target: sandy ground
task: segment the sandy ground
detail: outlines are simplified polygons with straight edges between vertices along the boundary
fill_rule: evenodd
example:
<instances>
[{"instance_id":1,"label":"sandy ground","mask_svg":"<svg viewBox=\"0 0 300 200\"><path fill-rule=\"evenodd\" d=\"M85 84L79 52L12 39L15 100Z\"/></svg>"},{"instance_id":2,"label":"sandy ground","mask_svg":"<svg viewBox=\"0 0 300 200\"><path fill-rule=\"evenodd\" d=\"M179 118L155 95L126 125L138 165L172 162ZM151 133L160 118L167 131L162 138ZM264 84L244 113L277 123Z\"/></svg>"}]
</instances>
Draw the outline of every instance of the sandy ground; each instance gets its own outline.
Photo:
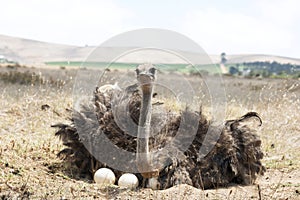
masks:
<instances>
[{"instance_id":1,"label":"sandy ground","mask_svg":"<svg viewBox=\"0 0 300 200\"><path fill-rule=\"evenodd\" d=\"M178 185L168 189L157 191L149 189L140 189L132 191L113 186L102 188L86 177L79 177L77 169L56 157L57 153L63 148L60 141L54 137L55 130L49 126L58 122L68 122L68 109L72 108L73 102L72 94L73 86L77 70L47 69L34 68L10 69L1 66L0 71L2 75L8 71L33 71L42 75L48 81L29 84L12 83L1 76L0 114L1 118L0 125L0 199L123 199L252 199L300 199L300 160L300 131L299 126L300 118L299 114L300 106L300 89L299 80L265 79L245 79L229 77L223 77L224 85L226 89L227 103L226 118L232 118L240 116L248 111L256 111L260 113L263 120L263 126L260 131L265 156L263 162L267 169L265 175L257 179L255 185L246 186L234 185L227 188L221 188L210 190L200 190L187 185ZM197 77L186 77L190 82L196 81ZM48 110L42 110L41 106L46 104L50 106ZM112 77L119 75L116 71L110 72Z\"/></svg>"}]
</instances>

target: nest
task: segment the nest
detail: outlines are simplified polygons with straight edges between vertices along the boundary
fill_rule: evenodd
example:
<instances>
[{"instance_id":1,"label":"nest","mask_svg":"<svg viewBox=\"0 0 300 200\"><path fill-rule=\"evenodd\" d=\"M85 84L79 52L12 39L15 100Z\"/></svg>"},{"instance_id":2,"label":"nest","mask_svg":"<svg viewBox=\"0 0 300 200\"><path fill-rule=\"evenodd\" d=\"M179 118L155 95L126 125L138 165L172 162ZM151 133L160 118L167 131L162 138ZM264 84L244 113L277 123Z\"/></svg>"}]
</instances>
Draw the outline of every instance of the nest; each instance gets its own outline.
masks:
<instances>
[{"instance_id":1,"label":"nest","mask_svg":"<svg viewBox=\"0 0 300 200\"><path fill-rule=\"evenodd\" d=\"M172 156L163 154L156 156L155 161L161 165L158 180L158 189L165 189L178 184L188 184L201 189L222 187L233 183L246 185L254 183L258 175L262 175L266 169L261 162L263 155L261 148L261 141L257 134L256 129L247 124L256 120L261 126L261 120L257 113L251 112L235 120L228 120L223 126L214 126L201 111L191 111L187 109L178 113L169 112L165 115L161 115L159 111L152 114L151 128L158 133L150 138L149 143L151 151L158 151L166 147L174 150ZM122 93L110 88L105 91L97 88L94 94L94 101L81 106L80 111L74 111L71 125L63 124L58 124L51 126L59 129L56 133L66 147L59 152L58 156L62 157L67 162L71 162L77 166L83 174L92 174L101 167L109 167L110 164L98 161L112 159L116 152L103 152L106 142L102 141L103 135L118 148L132 153L132 157L128 156L128 167L121 170L111 168L118 178L125 172L131 172L135 162L136 143L136 130L133 125L137 126L141 107L141 97L137 89ZM214 146L205 156L200 155L200 149L205 143ZM140 181L140 187L145 187L147 181L139 172L135 173ZM181 138L174 139L180 128ZM92 155L98 155L102 159L97 159ZM191 142L191 133L195 133ZM184 145L189 147L181 149ZM196 127L189 124L197 124ZM118 105L113 109L113 105ZM154 129L160 127L158 131Z\"/></svg>"}]
</instances>

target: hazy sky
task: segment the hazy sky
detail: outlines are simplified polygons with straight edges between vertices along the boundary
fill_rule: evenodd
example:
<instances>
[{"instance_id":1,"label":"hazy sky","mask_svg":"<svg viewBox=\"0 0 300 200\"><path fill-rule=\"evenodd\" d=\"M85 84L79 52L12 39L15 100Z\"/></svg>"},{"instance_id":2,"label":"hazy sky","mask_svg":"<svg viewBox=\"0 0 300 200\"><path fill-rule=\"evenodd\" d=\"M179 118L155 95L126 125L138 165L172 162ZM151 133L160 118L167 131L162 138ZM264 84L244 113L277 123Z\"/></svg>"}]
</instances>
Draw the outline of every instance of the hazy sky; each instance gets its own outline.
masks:
<instances>
[{"instance_id":1,"label":"hazy sky","mask_svg":"<svg viewBox=\"0 0 300 200\"><path fill-rule=\"evenodd\" d=\"M258 53L279 55L300 58L300 0L230 0L224 1L208 0L187 0L183 1L167 0L153 0L149 1L135 0L114 0L110 1L96 0L3 0L0 5L0 34L58 43L78 45L98 45L113 36L129 30L141 28L162 28L176 31L185 35L195 41L210 54L219 54L224 51L228 54L253 53Z\"/></svg>"}]
</instances>

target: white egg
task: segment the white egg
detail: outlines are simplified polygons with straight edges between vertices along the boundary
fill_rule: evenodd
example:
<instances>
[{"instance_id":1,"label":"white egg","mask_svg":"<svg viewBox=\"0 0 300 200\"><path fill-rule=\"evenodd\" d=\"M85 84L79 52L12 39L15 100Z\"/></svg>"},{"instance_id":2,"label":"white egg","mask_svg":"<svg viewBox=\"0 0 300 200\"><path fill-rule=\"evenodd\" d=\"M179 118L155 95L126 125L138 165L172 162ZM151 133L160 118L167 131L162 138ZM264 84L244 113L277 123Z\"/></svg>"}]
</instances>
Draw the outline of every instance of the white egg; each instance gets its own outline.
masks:
<instances>
[{"instance_id":1,"label":"white egg","mask_svg":"<svg viewBox=\"0 0 300 200\"><path fill-rule=\"evenodd\" d=\"M155 190L159 189L159 185L160 185L158 181L157 177L153 177L155 178L149 178L148 183L148 187L149 187L154 190Z\"/></svg>"},{"instance_id":2,"label":"white egg","mask_svg":"<svg viewBox=\"0 0 300 200\"><path fill-rule=\"evenodd\" d=\"M138 179L134 174L128 173L123 174L121 177L120 177L118 181L118 185L121 187L125 187L130 189L134 189L138 187L139 183Z\"/></svg>"},{"instance_id":3,"label":"white egg","mask_svg":"<svg viewBox=\"0 0 300 200\"><path fill-rule=\"evenodd\" d=\"M111 170L107 168L101 168L97 170L94 175L94 180L97 184L104 185L114 184L116 177L115 179L115 175L112 170Z\"/></svg>"}]
</instances>

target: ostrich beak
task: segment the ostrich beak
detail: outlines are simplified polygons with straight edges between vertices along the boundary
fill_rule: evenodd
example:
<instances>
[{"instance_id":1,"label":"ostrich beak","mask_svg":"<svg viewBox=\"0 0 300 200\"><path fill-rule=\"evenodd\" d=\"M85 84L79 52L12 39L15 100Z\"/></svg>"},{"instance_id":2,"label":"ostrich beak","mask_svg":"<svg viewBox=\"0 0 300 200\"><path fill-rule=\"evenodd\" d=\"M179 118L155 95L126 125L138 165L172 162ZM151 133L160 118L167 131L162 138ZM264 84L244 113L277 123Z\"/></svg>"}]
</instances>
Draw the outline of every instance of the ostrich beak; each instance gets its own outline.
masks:
<instances>
[{"instance_id":1,"label":"ostrich beak","mask_svg":"<svg viewBox=\"0 0 300 200\"><path fill-rule=\"evenodd\" d=\"M142 90L146 93L150 93L151 88L153 81L154 83L154 78L152 74L146 72L144 73L140 73L137 78L140 84Z\"/></svg>"},{"instance_id":2,"label":"ostrich beak","mask_svg":"<svg viewBox=\"0 0 300 200\"><path fill-rule=\"evenodd\" d=\"M142 84L149 84L153 82L154 80L153 74L152 74L148 72L143 72L139 74L137 78L138 78L138 81Z\"/></svg>"}]
</instances>

